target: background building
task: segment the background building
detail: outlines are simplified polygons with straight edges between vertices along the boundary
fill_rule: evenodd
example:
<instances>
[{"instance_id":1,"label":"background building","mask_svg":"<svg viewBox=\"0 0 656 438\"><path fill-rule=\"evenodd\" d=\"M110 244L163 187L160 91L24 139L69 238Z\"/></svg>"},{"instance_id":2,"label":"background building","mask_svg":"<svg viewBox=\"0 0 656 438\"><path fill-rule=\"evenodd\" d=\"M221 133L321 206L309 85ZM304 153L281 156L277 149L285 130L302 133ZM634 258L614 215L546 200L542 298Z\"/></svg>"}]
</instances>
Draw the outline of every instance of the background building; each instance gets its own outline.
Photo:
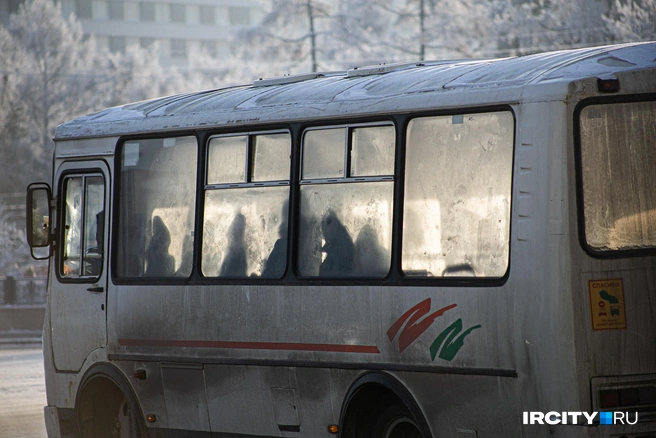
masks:
<instances>
[{"instance_id":1,"label":"background building","mask_svg":"<svg viewBox=\"0 0 656 438\"><path fill-rule=\"evenodd\" d=\"M169 1L153 0L60 0L64 17L74 13L81 23L85 34L95 34L99 49L114 52L123 52L133 44L146 48L157 47L161 64L165 67L170 66L188 66L188 57L194 50L203 48L213 56L218 57L226 55L230 49L231 39L241 28L257 24L264 14L260 4L252 0L175 0ZM10 14L16 12L22 0L0 0L0 23L6 23Z\"/></svg>"}]
</instances>

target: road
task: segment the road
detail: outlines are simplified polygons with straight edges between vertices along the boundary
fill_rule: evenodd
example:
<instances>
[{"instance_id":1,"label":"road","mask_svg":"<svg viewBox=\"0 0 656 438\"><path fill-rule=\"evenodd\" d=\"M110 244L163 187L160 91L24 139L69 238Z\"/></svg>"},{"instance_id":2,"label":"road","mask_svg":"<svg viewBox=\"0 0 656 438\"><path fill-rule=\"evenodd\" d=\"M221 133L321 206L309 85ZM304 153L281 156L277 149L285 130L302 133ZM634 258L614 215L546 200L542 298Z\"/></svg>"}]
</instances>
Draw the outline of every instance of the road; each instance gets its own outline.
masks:
<instances>
[{"instance_id":1,"label":"road","mask_svg":"<svg viewBox=\"0 0 656 438\"><path fill-rule=\"evenodd\" d=\"M19 349L0 349L0 438L47 438L42 410L46 403L43 363L43 356L40 348L21 348Z\"/></svg>"}]
</instances>

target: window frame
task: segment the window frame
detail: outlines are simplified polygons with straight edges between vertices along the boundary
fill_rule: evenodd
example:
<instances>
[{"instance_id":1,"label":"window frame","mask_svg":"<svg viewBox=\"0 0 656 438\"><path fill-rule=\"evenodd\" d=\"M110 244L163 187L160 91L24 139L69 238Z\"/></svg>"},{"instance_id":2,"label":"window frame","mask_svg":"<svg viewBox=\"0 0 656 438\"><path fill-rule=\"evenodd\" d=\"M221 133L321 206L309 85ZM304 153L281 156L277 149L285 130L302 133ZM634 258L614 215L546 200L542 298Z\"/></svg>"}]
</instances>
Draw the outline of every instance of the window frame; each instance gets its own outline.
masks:
<instances>
[{"instance_id":1,"label":"window frame","mask_svg":"<svg viewBox=\"0 0 656 438\"><path fill-rule=\"evenodd\" d=\"M515 176L515 153L518 140L516 108L509 104L493 104L461 108L406 110L391 114L384 114L362 117L339 116L326 120L296 120L239 127L213 128L160 132L144 132L118 138L114 162L115 171L120 170L121 152L124 143L149 139L190 136L195 137L197 142L196 194L195 207L195 234L192 272L188 278L170 277L158 279L136 277L120 277L116 275L118 238L116 230L119 216L120 178L114 178L112 185L112 204L110 237L108 249L111 253L108 270L114 283L121 285L309 285L400 287L501 287L507 282L512 268ZM481 277L403 277L401 266L401 254L404 199L405 165L405 150L408 124L413 118L490 112L509 111L513 118L513 140L508 264L506 274L501 278ZM300 210L300 190L301 180L302 140L305 130L350 126L372 127L378 125L394 126L396 141L394 156L394 208L392 214L392 224L391 263L388 275L384 278L344 277L335 278L303 277L296 272L298 229ZM208 148L209 140L216 137L237 136L278 133L289 132L291 140L290 160L287 265L282 278L250 277L246 278L204 277L201 272L202 258L202 244ZM260 188L265 183L243 183L242 187L249 185ZM377 181L380 177L357 177L352 180L368 179Z\"/></svg>"},{"instance_id":2,"label":"window frame","mask_svg":"<svg viewBox=\"0 0 656 438\"><path fill-rule=\"evenodd\" d=\"M395 222L397 206L397 187L400 176L398 176L398 168L399 134L394 119L380 120L368 122L364 121L360 122L304 126L300 129L299 136L300 140L298 146L299 151L298 174L297 186L295 190L296 206L294 213L297 220L301 214L301 187L315 185L346 184L376 182L392 182L392 206L390 253L390 263L386 275L382 277L362 276L329 277L325 276L305 276L300 273L298 263L299 255L299 237L300 229L298 220L293 221L296 225L292 231L294 238L292 242L292 270L296 278L304 280L311 284L327 282L342 284L350 284L366 282L384 283L395 271L395 237L396 229ZM353 139L352 132L359 128L374 128L377 127L390 127L394 129L394 162L392 175L363 176L353 177L348 176L351 170L351 154L353 147ZM326 130L344 129L344 177L310 178L303 179L304 145L306 132Z\"/></svg>"},{"instance_id":3,"label":"window frame","mask_svg":"<svg viewBox=\"0 0 656 438\"><path fill-rule=\"evenodd\" d=\"M261 187L270 186L291 186L291 158L290 161L290 177L286 180L281 180L261 182L253 182L251 179L253 171L252 160L254 153L254 145L251 138L261 135L282 134L289 134L290 138L290 155L293 155L293 136L291 130L281 129L276 130L255 130L222 134L217 134L211 135L206 138L204 149L204 154L203 191L210 190L236 188ZM207 180L208 174L210 142L214 139L219 138L229 138L231 137L247 137L247 142L245 162L245 181L237 183L226 183L210 184Z\"/></svg>"},{"instance_id":4,"label":"window frame","mask_svg":"<svg viewBox=\"0 0 656 438\"><path fill-rule=\"evenodd\" d=\"M403 156L403 180L398 183L403 187L400 193L399 212L400 224L397 236L399 244L397 249L398 263L396 267L401 282L424 284L431 284L467 286L481 286L481 287L502 285L506 282L510 275L512 255L513 211L515 181L515 155L517 140L517 116L512 105L500 105L489 107L481 107L446 109L438 111L422 113L411 113L404 119L402 144ZM426 118L466 116L475 114L480 115L501 112L508 112L513 119L510 173L508 225L508 252L506 270L503 275L491 277L463 276L416 276L405 274L402 266L403 258L403 230L405 207L405 193L406 165L408 149L407 145L408 129L411 122L416 119Z\"/></svg>"},{"instance_id":5,"label":"window frame","mask_svg":"<svg viewBox=\"0 0 656 438\"><path fill-rule=\"evenodd\" d=\"M90 168L70 169L63 172L59 175L59 180L57 190L57 198L58 202L57 209L55 213L57 221L54 233L57 243L55 247L55 271L58 283L86 284L93 284L98 282L103 276L105 272L105 266L110 246L110 242L104 242L103 253L101 259L101 268L98 274L94 276L86 276L80 275L72 277L62 275L64 259L65 225L66 214L65 201L66 197L65 188L67 179L77 178L81 178L83 182L83 192L84 196L80 203L83 206L84 214L81 218L81 226L84 231L86 211L85 195L86 196L85 183L86 178L91 177L100 177L103 182L103 200L105 215L105 221L103 233L106 235L110 225L108 220L110 216L107 210L109 208L110 202L107 195L108 181L102 169L95 167ZM80 238L80 250L83 251L83 240ZM82 252L79 256L79 260L82 260Z\"/></svg>"},{"instance_id":6,"label":"window frame","mask_svg":"<svg viewBox=\"0 0 656 438\"><path fill-rule=\"evenodd\" d=\"M224 190L248 188L277 187L289 187L288 203L291 205L293 186L292 180L294 172L294 136L292 130L288 128L237 131L212 134L206 136L203 145L202 177L197 178L200 184L200 188L197 192L197 201L201 204L197 209L197 229L200 230L195 246L194 260L198 260L197 269L199 277L204 280L209 280L213 283L232 284L257 283L255 284L278 283L286 276L289 269L290 243L290 229L293 213L290 206L287 212L287 242L285 268L281 277L236 277L208 276L203 273L203 248L205 233L204 225L205 219L206 195L207 191ZM253 138L262 135L271 135L288 134L290 141L290 157L288 178L284 180L253 182L252 177L254 166L254 155L255 145ZM244 176L245 182L236 182L212 184L208 183L210 159L210 144L213 139L220 138L230 138L246 136L246 148Z\"/></svg>"},{"instance_id":7,"label":"window frame","mask_svg":"<svg viewBox=\"0 0 656 438\"><path fill-rule=\"evenodd\" d=\"M597 96L581 100L574 109L573 114L573 132L576 184L576 195L578 234L578 238L580 246L588 256L598 259L614 259L652 256L656 255L656 247L651 248L616 250L599 250L588 244L586 232L585 217L584 195L583 190L583 162L581 132L581 113L586 107L596 105L606 105L632 103L656 101L656 93L636 93L636 94L613 96Z\"/></svg>"},{"instance_id":8,"label":"window frame","mask_svg":"<svg viewBox=\"0 0 656 438\"><path fill-rule=\"evenodd\" d=\"M192 257L192 265L190 274L185 277L132 277L122 276L118 274L119 223L121 215L121 184L122 154L125 144L140 141L187 137L195 138L196 144L196 165L195 170L196 174L195 183L196 197L193 204L195 214L194 221L194 236L198 235L199 225L199 217L203 212L199 206L201 202L199 194L203 187L199 176L203 168L204 158L202 154L202 131L197 130L191 131L155 132L145 132L135 135L120 137L116 143L113 170L115 176L112 186L112 199L111 232L109 242L111 254L109 272L113 283L117 285L180 285L189 284L192 279L196 277L197 265L197 239L194 239Z\"/></svg>"},{"instance_id":9,"label":"window frame","mask_svg":"<svg viewBox=\"0 0 656 438\"><path fill-rule=\"evenodd\" d=\"M398 145L399 139L395 138L395 164L392 175L362 176L352 177L348 176L351 170L351 164L352 138L351 134L353 130L360 128L368 128L388 126L395 129L395 136L397 136L395 124L391 121L387 122L383 121L369 123L363 122L316 126L309 127L302 129L299 147L300 151L299 170L299 186L314 184L327 184L363 182L392 181L396 181L396 145ZM314 131L329 130L332 129L345 129L344 162L344 177L310 178L302 179L303 170L304 150L303 146L306 132Z\"/></svg>"}]
</instances>

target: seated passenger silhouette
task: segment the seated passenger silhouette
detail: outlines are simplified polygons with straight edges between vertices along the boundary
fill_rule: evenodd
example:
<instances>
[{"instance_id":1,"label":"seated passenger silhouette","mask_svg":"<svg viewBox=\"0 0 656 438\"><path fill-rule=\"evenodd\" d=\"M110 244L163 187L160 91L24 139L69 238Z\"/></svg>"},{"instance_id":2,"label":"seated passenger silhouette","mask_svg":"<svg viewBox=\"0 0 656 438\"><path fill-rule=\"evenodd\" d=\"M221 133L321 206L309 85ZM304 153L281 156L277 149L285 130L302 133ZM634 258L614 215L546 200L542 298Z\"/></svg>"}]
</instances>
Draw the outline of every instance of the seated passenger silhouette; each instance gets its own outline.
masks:
<instances>
[{"instance_id":1,"label":"seated passenger silhouette","mask_svg":"<svg viewBox=\"0 0 656 438\"><path fill-rule=\"evenodd\" d=\"M329 210L324 216L321 223L322 231L325 242L321 250L326 256L319 270L319 276L336 277L348 276L352 273L354 266L354 246L347 229L341 222L333 211Z\"/></svg>"},{"instance_id":2,"label":"seated passenger silhouette","mask_svg":"<svg viewBox=\"0 0 656 438\"><path fill-rule=\"evenodd\" d=\"M246 277L247 265L247 258L244 239L246 222L244 215L238 212L230 227L229 234L229 242L225 257L221 266L220 273L220 277Z\"/></svg>"},{"instance_id":3,"label":"seated passenger silhouette","mask_svg":"<svg viewBox=\"0 0 656 438\"><path fill-rule=\"evenodd\" d=\"M372 276L379 277L384 276L389 270L390 261L387 251L380 245L376 231L370 224L366 224L359 233L355 243L355 267L354 274L360 276Z\"/></svg>"},{"instance_id":4,"label":"seated passenger silhouette","mask_svg":"<svg viewBox=\"0 0 656 438\"><path fill-rule=\"evenodd\" d=\"M272 250L264 264L261 276L265 278L280 278L283 274L286 266L287 248L287 232L288 224L287 220L288 210L288 202L285 202L283 206L280 225L278 229L279 237L276 241Z\"/></svg>"},{"instance_id":5,"label":"seated passenger silhouette","mask_svg":"<svg viewBox=\"0 0 656 438\"><path fill-rule=\"evenodd\" d=\"M171 241L170 233L160 216L155 216L152 223L153 233L146 252L146 266L145 277L161 277L172 276L174 272L175 260L169 253L169 248Z\"/></svg>"}]
</instances>

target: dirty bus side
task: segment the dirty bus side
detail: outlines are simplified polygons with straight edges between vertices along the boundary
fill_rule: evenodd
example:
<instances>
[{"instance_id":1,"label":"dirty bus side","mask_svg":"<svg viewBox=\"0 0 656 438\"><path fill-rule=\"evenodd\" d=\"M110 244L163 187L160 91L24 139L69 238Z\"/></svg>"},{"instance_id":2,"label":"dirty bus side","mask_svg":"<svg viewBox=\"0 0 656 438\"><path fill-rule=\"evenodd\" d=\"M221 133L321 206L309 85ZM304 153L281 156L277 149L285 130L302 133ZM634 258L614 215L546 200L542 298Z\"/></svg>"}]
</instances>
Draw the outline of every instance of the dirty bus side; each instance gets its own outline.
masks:
<instances>
[{"instance_id":1,"label":"dirty bus side","mask_svg":"<svg viewBox=\"0 0 656 438\"><path fill-rule=\"evenodd\" d=\"M57 130L53 182L28 187L28 236L34 255L50 258L48 305L43 337L47 392L46 423L49 437L494 437L656 437L656 144L656 81L653 43L565 51L500 60L439 62L358 69L347 72L260 80L251 85L171 97L113 108L63 124Z\"/></svg>"}]
</instances>

